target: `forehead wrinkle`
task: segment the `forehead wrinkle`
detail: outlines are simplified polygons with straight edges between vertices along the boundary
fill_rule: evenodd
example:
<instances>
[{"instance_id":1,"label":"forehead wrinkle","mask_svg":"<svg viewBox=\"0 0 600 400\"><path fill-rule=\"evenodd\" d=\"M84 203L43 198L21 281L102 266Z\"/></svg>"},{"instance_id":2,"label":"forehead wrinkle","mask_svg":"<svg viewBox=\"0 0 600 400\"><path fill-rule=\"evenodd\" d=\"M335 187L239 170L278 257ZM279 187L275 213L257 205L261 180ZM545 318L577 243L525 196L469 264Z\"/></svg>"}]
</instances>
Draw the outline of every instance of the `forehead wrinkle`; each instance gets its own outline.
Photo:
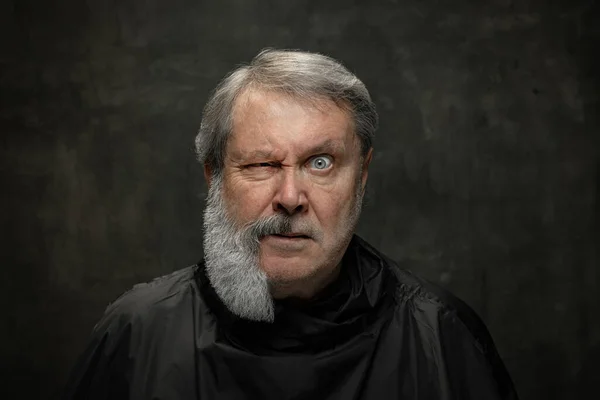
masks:
<instances>
[{"instance_id":1,"label":"forehead wrinkle","mask_svg":"<svg viewBox=\"0 0 600 400\"><path fill-rule=\"evenodd\" d=\"M229 148L229 159L241 160L252 158L272 158L274 154L284 156L277 150L283 150L286 154L288 149L278 149L271 147L275 144L269 139L269 135L261 135L263 126L261 122L280 109L289 101L295 103L308 112L326 113L333 108L341 112L346 116L345 121L346 125L344 132L352 135L350 148L355 146L357 139L354 134L354 122L348 109L343 105L324 99L313 99L309 102L302 98L296 98L287 94L269 90L258 90L254 88L246 88L237 98L234 104L232 115L233 119L232 130L230 138L239 137L239 133L254 131L267 142L258 145L256 150L241 148L235 149ZM303 139L296 143L301 155L321 153L343 153L349 149L345 139L339 137L339 132L331 132L336 138L330 138L323 142L309 147L302 146ZM264 107L255 108L256 101L264 101L266 96L272 95L283 98L281 102L271 100L265 103L270 110L264 113ZM251 112L253 123L249 125L242 123ZM311 132L310 127L306 134L310 136L324 134L324 132ZM327 126L325 127L328 131L331 127Z\"/></svg>"},{"instance_id":2,"label":"forehead wrinkle","mask_svg":"<svg viewBox=\"0 0 600 400\"><path fill-rule=\"evenodd\" d=\"M236 149L231 149L231 143L236 136L238 136L240 129L247 132L249 129L247 125L240 123L250 111L252 107L254 91L249 88L246 88L237 96L233 104L232 111L231 131L227 140L226 155L230 160L239 161L248 158L248 153L244 148ZM258 123L251 126L250 130L258 129L260 133L262 124ZM255 117L265 118L261 114L256 112L252 114ZM262 156L269 156L268 151L266 150L262 150Z\"/></svg>"},{"instance_id":3,"label":"forehead wrinkle","mask_svg":"<svg viewBox=\"0 0 600 400\"><path fill-rule=\"evenodd\" d=\"M297 96L293 94L267 88L255 87L257 85L251 85L240 92L233 104L232 117L233 123L245 114L249 112L252 107L257 101L264 100L265 97L274 96L281 99L281 101L270 100L266 103L271 113L281 110L286 107L287 102L296 104L307 111L311 110L322 113L327 113L333 109L342 111L348 118L348 124L351 130L354 130L354 122L349 105L345 102L335 101L325 96L316 95L312 97Z\"/></svg>"}]
</instances>

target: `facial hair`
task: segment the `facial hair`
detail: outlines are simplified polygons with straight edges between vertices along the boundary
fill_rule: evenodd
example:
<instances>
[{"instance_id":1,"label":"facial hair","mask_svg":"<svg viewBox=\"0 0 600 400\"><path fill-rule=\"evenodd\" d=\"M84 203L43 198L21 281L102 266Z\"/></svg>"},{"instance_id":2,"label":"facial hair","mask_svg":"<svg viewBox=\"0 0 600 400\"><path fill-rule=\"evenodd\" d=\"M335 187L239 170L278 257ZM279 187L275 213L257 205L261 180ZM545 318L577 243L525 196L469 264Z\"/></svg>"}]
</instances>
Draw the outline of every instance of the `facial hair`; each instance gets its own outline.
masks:
<instances>
[{"instance_id":1,"label":"facial hair","mask_svg":"<svg viewBox=\"0 0 600 400\"><path fill-rule=\"evenodd\" d=\"M321 238L323 233L309 225L297 223L288 214L280 213L258 219L240 227L229 217L222 193L222 177L214 176L208 192L206 207L204 213L204 247L206 272L211 285L225 306L235 315L248 320L270 322L274 321L274 304L268 277L260 268L259 259L260 239L268 235L283 234L300 231L310 237ZM361 185L357 182L355 201L346 225L350 237L355 227L361 211L362 201Z\"/></svg>"}]
</instances>

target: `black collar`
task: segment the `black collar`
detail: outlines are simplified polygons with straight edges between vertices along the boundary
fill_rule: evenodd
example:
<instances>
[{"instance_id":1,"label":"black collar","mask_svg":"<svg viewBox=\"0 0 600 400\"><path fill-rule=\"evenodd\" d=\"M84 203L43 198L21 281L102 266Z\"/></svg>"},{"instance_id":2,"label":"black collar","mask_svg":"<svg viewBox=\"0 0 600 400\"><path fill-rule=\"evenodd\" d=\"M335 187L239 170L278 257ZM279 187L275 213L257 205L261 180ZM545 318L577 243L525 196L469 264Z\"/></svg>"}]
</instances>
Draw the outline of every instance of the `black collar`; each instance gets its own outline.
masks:
<instances>
[{"instance_id":1,"label":"black collar","mask_svg":"<svg viewBox=\"0 0 600 400\"><path fill-rule=\"evenodd\" d=\"M382 312L390 308L391 294L389 288L393 280L388 270L380 259L366 248L363 241L355 234L343 258L339 277L321 292L315 299L303 302L285 300L275 301L275 319L274 323L256 322L240 318L230 312L221 301L207 278L203 262L197 264L196 278L203 298L217 319L221 338L242 350L260 354L287 353L301 353L306 354L317 353L339 345L364 332L368 332L369 328Z\"/></svg>"}]
</instances>

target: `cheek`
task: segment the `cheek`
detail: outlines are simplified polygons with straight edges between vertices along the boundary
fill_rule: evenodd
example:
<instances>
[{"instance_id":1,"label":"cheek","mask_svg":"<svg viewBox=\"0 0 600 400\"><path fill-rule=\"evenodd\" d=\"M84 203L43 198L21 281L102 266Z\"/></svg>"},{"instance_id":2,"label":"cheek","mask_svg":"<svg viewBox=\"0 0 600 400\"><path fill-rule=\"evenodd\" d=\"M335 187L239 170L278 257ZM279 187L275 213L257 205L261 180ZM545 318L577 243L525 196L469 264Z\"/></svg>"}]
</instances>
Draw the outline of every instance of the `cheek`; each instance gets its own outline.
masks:
<instances>
[{"instance_id":1,"label":"cheek","mask_svg":"<svg viewBox=\"0 0 600 400\"><path fill-rule=\"evenodd\" d=\"M318 217L324 228L334 232L344 226L349 217L354 206L354 192L346 188L344 188L325 193L321 193L317 201L313 206Z\"/></svg>"},{"instance_id":2,"label":"cheek","mask_svg":"<svg viewBox=\"0 0 600 400\"><path fill-rule=\"evenodd\" d=\"M270 207L272 195L271 194L272 191L270 185L264 183L258 184L254 183L248 183L241 180L232 179L224 185L224 193L226 201L230 206L232 211L237 217L245 222L252 220L262 214L266 207Z\"/></svg>"}]
</instances>

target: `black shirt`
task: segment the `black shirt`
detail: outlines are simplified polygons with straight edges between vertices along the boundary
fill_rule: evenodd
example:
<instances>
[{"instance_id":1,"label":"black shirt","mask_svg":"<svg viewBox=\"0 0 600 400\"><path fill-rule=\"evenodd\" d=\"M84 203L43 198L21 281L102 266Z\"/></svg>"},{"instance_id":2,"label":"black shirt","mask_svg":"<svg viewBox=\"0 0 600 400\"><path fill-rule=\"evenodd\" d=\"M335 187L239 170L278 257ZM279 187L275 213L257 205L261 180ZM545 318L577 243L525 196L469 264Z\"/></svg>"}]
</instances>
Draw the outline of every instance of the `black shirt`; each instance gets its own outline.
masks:
<instances>
[{"instance_id":1,"label":"black shirt","mask_svg":"<svg viewBox=\"0 0 600 400\"><path fill-rule=\"evenodd\" d=\"M217 296L206 277L203 262L145 284L137 285L110 305L95 328L90 345L79 361L64 392L64 399L162 399L167 400L316 399L517 399L514 387L483 323L466 304L440 288L416 277L387 258L358 237L354 236L343 259L339 278L314 299L308 302L276 301L274 323L255 322L242 319L230 313Z\"/></svg>"}]
</instances>

